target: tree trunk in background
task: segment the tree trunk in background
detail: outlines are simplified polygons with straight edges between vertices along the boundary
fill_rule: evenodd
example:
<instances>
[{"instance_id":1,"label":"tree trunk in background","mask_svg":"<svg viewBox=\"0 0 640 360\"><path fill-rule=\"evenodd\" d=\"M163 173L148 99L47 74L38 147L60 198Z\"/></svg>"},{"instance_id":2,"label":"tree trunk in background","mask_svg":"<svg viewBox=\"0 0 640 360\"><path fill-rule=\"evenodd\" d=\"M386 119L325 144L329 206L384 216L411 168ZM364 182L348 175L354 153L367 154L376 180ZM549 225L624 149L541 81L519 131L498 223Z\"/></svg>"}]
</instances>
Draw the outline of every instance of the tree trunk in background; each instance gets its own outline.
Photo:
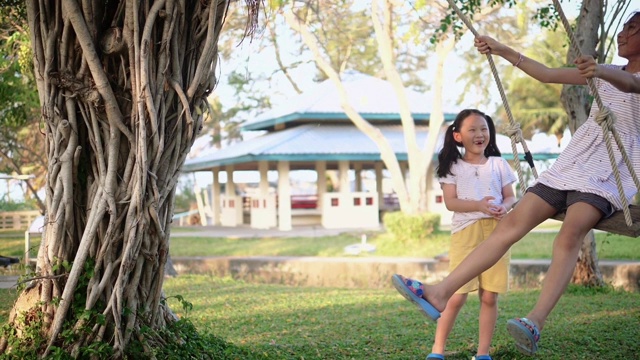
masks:
<instances>
[{"instance_id":1,"label":"tree trunk in background","mask_svg":"<svg viewBox=\"0 0 640 360\"><path fill-rule=\"evenodd\" d=\"M104 342L113 349L114 358L123 358L130 340L142 341L145 352L163 344L158 330L177 319L164 302L162 287L168 254L174 195L181 167L200 129L207 97L214 87L218 37L229 5L229 0L195 1L115 1L29 0L27 4L35 71L45 134L44 140L49 164L46 191L46 224L37 261L36 278L21 294L12 312L10 321L20 328L18 313L25 310L42 314L42 342L39 357L48 357L53 346L75 357L90 358L83 350L89 344ZM247 1L250 11L249 31L254 28L260 2ZM6 340L0 343L0 352L7 350Z\"/></svg>"},{"instance_id":2,"label":"tree trunk in background","mask_svg":"<svg viewBox=\"0 0 640 360\"><path fill-rule=\"evenodd\" d=\"M574 35L582 54L596 54L596 46L599 40L598 33L599 27L603 20L603 9L604 5L602 0L583 0L577 25L574 30ZM582 285L601 286L604 282L599 268L594 232L590 231L583 242L579 258L571 282ZM569 126L572 134L585 122L589 114L590 104L588 89L584 86L572 86L564 85L561 97L562 103L569 117ZM578 55L570 46L567 56L567 64L571 64Z\"/></svg>"},{"instance_id":3,"label":"tree trunk in background","mask_svg":"<svg viewBox=\"0 0 640 360\"><path fill-rule=\"evenodd\" d=\"M420 166L420 185L423 189L420 193L420 211L424 212L429 210L428 206L429 202L428 195L430 195L426 189L427 185L431 183L431 179L427 179L428 170L432 164L436 148L444 121L443 99L444 85L444 65L448 56L454 48L456 41L454 36L441 39L436 45L436 69L433 82L433 89L434 97L431 110L428 135L424 144L423 155L422 159L424 163Z\"/></svg>"},{"instance_id":4,"label":"tree trunk in background","mask_svg":"<svg viewBox=\"0 0 640 360\"><path fill-rule=\"evenodd\" d=\"M323 56L314 36L301 20L295 14L292 9L288 9L283 12L286 22L294 31L300 35L304 43L308 46L314 57L316 64L337 87L338 94L342 108L357 128L369 137L379 148L382 160L390 174L393 187L397 195L401 209L407 213L411 212L411 207L409 194L406 188L404 178L397 158L388 140L384 136L380 130L372 125L361 116L353 107L350 103L348 95L340 78L340 75Z\"/></svg>"},{"instance_id":5,"label":"tree trunk in background","mask_svg":"<svg viewBox=\"0 0 640 360\"><path fill-rule=\"evenodd\" d=\"M598 265L598 261L594 231L592 230L587 235L582 243L581 254L579 258L571 281L576 284L587 286L601 286L605 285L601 272Z\"/></svg>"}]
</instances>

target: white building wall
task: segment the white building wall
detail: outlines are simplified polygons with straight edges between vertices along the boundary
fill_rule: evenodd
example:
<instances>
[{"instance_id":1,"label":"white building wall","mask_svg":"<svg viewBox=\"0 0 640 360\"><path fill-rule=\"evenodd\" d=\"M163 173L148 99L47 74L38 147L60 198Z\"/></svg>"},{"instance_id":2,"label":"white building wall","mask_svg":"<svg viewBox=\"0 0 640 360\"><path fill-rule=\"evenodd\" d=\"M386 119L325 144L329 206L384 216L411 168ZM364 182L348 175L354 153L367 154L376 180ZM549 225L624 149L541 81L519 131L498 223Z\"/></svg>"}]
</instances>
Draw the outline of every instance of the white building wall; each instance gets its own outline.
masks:
<instances>
[{"instance_id":1,"label":"white building wall","mask_svg":"<svg viewBox=\"0 0 640 360\"><path fill-rule=\"evenodd\" d=\"M373 228L379 226L379 215L378 194L375 192L365 192L343 193L340 192L336 193L328 193L323 197L322 224L324 228Z\"/></svg>"}]
</instances>

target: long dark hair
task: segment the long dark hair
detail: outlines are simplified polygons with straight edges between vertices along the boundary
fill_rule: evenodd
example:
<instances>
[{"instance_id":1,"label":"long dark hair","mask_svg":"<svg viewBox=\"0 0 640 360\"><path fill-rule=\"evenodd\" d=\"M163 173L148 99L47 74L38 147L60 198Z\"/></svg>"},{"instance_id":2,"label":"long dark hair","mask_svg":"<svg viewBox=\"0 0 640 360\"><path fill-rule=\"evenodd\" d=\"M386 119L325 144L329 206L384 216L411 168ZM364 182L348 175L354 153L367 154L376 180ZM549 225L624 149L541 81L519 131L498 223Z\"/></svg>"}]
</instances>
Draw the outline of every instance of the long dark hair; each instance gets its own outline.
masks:
<instances>
[{"instance_id":1,"label":"long dark hair","mask_svg":"<svg viewBox=\"0 0 640 360\"><path fill-rule=\"evenodd\" d=\"M640 10L635 10L629 15L624 24L628 23L630 21L637 16L639 16L640 14Z\"/></svg>"},{"instance_id":2,"label":"long dark hair","mask_svg":"<svg viewBox=\"0 0 640 360\"><path fill-rule=\"evenodd\" d=\"M640 17L640 10L635 10L630 14L623 24L623 30L625 26L635 18L638 17ZM635 34L639 31L637 30L636 30ZM628 34L627 36L629 36Z\"/></svg>"},{"instance_id":3,"label":"long dark hair","mask_svg":"<svg viewBox=\"0 0 640 360\"><path fill-rule=\"evenodd\" d=\"M485 157L496 156L502 156L496 144L496 132L494 123L491 117L476 109L464 109L456 117L454 121L447 129L444 138L443 146L438 155L438 166L436 170L438 177L445 177L451 173L451 167L458 159L463 158L459 148L464 145L454 139L453 133L459 131L465 119L474 114L484 117L487 123L490 135L489 143L484 152Z\"/></svg>"}]
</instances>

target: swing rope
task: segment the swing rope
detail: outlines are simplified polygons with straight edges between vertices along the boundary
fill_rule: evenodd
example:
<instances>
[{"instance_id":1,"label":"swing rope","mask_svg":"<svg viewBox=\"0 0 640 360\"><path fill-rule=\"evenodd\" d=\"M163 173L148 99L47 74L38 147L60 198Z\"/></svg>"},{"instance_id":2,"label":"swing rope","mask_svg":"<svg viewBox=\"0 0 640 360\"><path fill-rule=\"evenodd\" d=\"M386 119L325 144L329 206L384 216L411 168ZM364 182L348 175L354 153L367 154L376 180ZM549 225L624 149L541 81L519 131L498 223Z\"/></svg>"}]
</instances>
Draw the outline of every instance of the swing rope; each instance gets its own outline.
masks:
<instances>
[{"instance_id":1,"label":"swing rope","mask_svg":"<svg viewBox=\"0 0 640 360\"><path fill-rule=\"evenodd\" d=\"M486 56L491 68L492 73L500 94L509 122L509 126L505 132L510 136L514 160L514 166L518 175L520 186L520 191L523 196L527 188L524 179L523 172L520 165L519 154L517 147L517 142L521 143L525 154L525 158L532 170L535 178L539 177L538 176L531 153L522 134L519 123L515 122L514 118L507 100L506 95L491 54L487 52ZM458 8L453 0L447 0L459 17L465 24L475 37L480 36L469 20Z\"/></svg>"},{"instance_id":2,"label":"swing rope","mask_svg":"<svg viewBox=\"0 0 640 360\"><path fill-rule=\"evenodd\" d=\"M604 106L599 94L593 78L588 78L587 83L599 109L595 121L601 127L606 144L608 154L616 182L617 187L623 207L623 211L627 225L632 226L633 222L631 216L628 203L625 195L620 173L616 160L613 145L611 139L612 134L622 158L625 163L638 190L640 191L640 182L620 138L619 134L613 125L616 120L614 113L608 107ZM559 15L574 51L578 56L582 55L570 24L567 19L558 0L553 0L553 3Z\"/></svg>"},{"instance_id":3,"label":"swing rope","mask_svg":"<svg viewBox=\"0 0 640 360\"><path fill-rule=\"evenodd\" d=\"M615 121L615 115L608 108L604 106L598 92L593 79L587 79L587 83L593 95L599 110L595 120L597 124L601 126L608 154L616 182L617 187L623 207L622 209L626 224L630 227L634 224L630 212L628 202L625 195L620 173L616 161L611 136L613 135L623 160L627 166L637 188L640 192L640 181L635 172L617 131L613 125ZM520 141L525 151L525 157L532 169L535 178L539 177L533 164L533 160L531 155L527 148L518 124L514 120L504 92L504 90L493 61L491 54L486 54L493 75L502 99L504 107L510 122L510 127L507 131L511 138L514 160L518 159L518 153L515 143ZM558 0L553 0L553 3L559 14L564 27L569 37L571 45L576 54L581 54L570 25L566 17L563 12ZM472 33L476 37L480 36L469 20L467 16L462 13L453 0L447 0L458 16ZM521 185L521 192L524 193L524 183L521 169L518 161L514 161Z\"/></svg>"}]
</instances>

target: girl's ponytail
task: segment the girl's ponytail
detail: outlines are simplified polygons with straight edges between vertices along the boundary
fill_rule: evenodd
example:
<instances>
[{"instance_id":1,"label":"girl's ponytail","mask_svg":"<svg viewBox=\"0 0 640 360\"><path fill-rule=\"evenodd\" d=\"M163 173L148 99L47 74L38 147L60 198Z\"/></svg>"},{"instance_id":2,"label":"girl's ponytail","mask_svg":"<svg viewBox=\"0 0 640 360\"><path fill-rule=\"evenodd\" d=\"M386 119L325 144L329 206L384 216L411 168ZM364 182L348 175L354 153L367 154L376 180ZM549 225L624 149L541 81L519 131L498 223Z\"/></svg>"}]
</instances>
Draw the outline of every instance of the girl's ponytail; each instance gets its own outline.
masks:
<instances>
[{"instance_id":1,"label":"girl's ponytail","mask_svg":"<svg viewBox=\"0 0 640 360\"><path fill-rule=\"evenodd\" d=\"M488 126L490 135L490 138L488 146L485 149L484 153L486 157L495 156L501 157L501 153L497 146L496 137L496 131L494 123L491 117L485 114L481 114L484 116Z\"/></svg>"},{"instance_id":2,"label":"girl's ponytail","mask_svg":"<svg viewBox=\"0 0 640 360\"><path fill-rule=\"evenodd\" d=\"M458 120L460 114L456 119L447 129L444 136L443 146L438 155L438 165L436 170L437 176L441 178L451 174L451 167L461 156L458 146L462 145L454 139L453 133L456 131L456 126L461 123Z\"/></svg>"}]
</instances>

